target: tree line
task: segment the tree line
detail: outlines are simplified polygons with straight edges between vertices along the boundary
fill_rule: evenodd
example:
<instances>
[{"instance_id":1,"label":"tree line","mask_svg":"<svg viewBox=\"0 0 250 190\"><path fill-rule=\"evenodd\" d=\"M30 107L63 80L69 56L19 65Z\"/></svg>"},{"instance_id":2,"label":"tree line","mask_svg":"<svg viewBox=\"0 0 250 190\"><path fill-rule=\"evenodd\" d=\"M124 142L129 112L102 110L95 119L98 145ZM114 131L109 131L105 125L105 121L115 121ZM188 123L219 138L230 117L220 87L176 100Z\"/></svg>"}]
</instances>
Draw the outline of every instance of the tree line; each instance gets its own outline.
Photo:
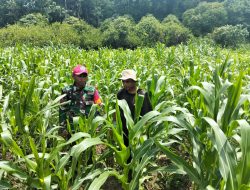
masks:
<instances>
[{"instance_id":1,"label":"tree line","mask_svg":"<svg viewBox=\"0 0 250 190\"><path fill-rule=\"evenodd\" d=\"M40 13L47 16L50 22L58 22L63 21L64 18L68 16L73 16L84 20L88 23L96 27L100 25L100 23L106 19L111 17L122 16L126 14L132 16L135 21L139 21L141 18L147 14L153 14L156 18L161 20L169 14L174 14L180 16L188 9L192 8L198 5L201 0L142 0L0 0L0 27L5 26L8 24L13 24L23 16L32 13Z\"/></svg>"},{"instance_id":2,"label":"tree line","mask_svg":"<svg viewBox=\"0 0 250 190\"><path fill-rule=\"evenodd\" d=\"M81 34L78 38L82 38L82 32L86 33L91 27L96 35L100 31L104 40L102 45L114 47L136 47L140 45L147 45L151 46L155 42L165 43L167 45L174 45L188 40L193 36L210 36L217 42L223 45L231 45L235 46L236 43L249 40L250 22L250 0L216 0L218 1L210 0L206 1L196 0L104 0L0 0L0 27L5 27L4 30L14 24L21 26L42 25L51 27L57 23L65 23L73 25L76 33Z\"/></svg>"}]
</instances>

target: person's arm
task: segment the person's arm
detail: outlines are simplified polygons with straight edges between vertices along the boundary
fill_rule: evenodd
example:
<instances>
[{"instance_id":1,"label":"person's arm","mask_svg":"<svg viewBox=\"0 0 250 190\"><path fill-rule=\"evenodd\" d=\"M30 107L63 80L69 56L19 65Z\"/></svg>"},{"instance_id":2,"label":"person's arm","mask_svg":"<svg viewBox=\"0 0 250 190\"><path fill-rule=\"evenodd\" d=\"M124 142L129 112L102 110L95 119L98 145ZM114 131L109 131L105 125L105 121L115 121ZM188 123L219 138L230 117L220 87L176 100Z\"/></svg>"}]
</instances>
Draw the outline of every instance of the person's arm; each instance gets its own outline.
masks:
<instances>
[{"instance_id":1,"label":"person's arm","mask_svg":"<svg viewBox=\"0 0 250 190\"><path fill-rule=\"evenodd\" d=\"M98 90L96 89L95 89L93 98L94 100L94 104L97 104L98 105L98 109L96 113L94 114L97 115L104 115L104 105L99 94Z\"/></svg>"},{"instance_id":2,"label":"person's arm","mask_svg":"<svg viewBox=\"0 0 250 190\"><path fill-rule=\"evenodd\" d=\"M69 139L70 136L68 131L67 130L67 113L69 109L68 106L68 104L64 104L62 103L65 103L69 100L67 95L65 95L60 101L61 104L63 104L63 105L61 105L60 104L59 111L59 125L63 127L59 129L58 134L66 139ZM64 95L62 94L67 94L63 89L61 94Z\"/></svg>"},{"instance_id":3,"label":"person's arm","mask_svg":"<svg viewBox=\"0 0 250 190\"><path fill-rule=\"evenodd\" d=\"M60 105L59 110L59 124L62 126L66 126L67 124L67 115L68 107L67 105ZM62 104L68 101L68 99L67 95L63 97L60 101L61 104ZM61 94L63 95L66 94L66 93L63 89Z\"/></svg>"},{"instance_id":4,"label":"person's arm","mask_svg":"<svg viewBox=\"0 0 250 190\"><path fill-rule=\"evenodd\" d=\"M144 96L143 111L144 112L143 115L153 110L152 105L150 101L148 93L146 92Z\"/></svg>"},{"instance_id":5,"label":"person's arm","mask_svg":"<svg viewBox=\"0 0 250 190\"><path fill-rule=\"evenodd\" d=\"M102 102L101 98L97 89L95 89L94 94L94 103L100 105L102 104Z\"/></svg>"}]
</instances>

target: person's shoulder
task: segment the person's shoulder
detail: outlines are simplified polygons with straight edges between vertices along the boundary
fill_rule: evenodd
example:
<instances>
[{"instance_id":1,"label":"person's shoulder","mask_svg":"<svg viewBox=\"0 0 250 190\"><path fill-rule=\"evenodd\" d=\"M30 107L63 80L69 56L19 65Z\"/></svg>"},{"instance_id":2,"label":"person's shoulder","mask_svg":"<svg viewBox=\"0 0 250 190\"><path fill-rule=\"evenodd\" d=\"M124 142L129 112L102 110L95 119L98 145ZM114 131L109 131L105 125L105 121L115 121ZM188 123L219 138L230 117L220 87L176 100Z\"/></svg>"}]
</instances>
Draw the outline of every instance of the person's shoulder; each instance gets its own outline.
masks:
<instances>
[{"instance_id":1,"label":"person's shoulder","mask_svg":"<svg viewBox=\"0 0 250 190\"><path fill-rule=\"evenodd\" d=\"M86 85L84 88L85 92L86 91L94 92L96 89L94 86L90 85Z\"/></svg>"},{"instance_id":2,"label":"person's shoulder","mask_svg":"<svg viewBox=\"0 0 250 190\"><path fill-rule=\"evenodd\" d=\"M123 88L121 89L117 92L117 95L120 95L125 93L127 91Z\"/></svg>"},{"instance_id":3,"label":"person's shoulder","mask_svg":"<svg viewBox=\"0 0 250 190\"><path fill-rule=\"evenodd\" d=\"M120 99L126 92L126 90L122 88L123 89L120 89L117 93L117 98Z\"/></svg>"},{"instance_id":4,"label":"person's shoulder","mask_svg":"<svg viewBox=\"0 0 250 190\"><path fill-rule=\"evenodd\" d=\"M117 93L117 94L120 93L124 93L126 91L123 87L122 89L119 89Z\"/></svg>"}]
</instances>

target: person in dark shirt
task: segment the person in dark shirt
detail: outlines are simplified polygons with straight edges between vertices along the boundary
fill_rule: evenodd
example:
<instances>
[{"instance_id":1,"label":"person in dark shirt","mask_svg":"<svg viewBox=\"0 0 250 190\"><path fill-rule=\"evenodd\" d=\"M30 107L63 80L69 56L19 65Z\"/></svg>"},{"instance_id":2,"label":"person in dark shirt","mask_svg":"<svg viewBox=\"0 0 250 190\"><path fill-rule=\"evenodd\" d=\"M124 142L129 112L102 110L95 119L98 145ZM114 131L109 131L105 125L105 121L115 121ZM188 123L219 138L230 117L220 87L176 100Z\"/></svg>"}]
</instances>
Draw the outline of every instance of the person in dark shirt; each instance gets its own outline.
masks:
<instances>
[{"instance_id":1,"label":"person in dark shirt","mask_svg":"<svg viewBox=\"0 0 250 190\"><path fill-rule=\"evenodd\" d=\"M150 111L152 111L152 106L149 98L148 93L141 89L137 87L137 82L136 73L135 71L130 69L125 69L127 70L123 70L121 74L123 76L119 79L122 81L123 87L123 88L118 91L117 95L117 99L120 100L124 99L127 103L131 112L132 118L136 117L135 116L135 95L137 94L144 95L144 101L142 106L140 115L142 116L149 112ZM129 145L128 136L128 130L126 124L126 120L123 112L120 108L122 124L123 128L124 143L127 147Z\"/></svg>"}]
</instances>

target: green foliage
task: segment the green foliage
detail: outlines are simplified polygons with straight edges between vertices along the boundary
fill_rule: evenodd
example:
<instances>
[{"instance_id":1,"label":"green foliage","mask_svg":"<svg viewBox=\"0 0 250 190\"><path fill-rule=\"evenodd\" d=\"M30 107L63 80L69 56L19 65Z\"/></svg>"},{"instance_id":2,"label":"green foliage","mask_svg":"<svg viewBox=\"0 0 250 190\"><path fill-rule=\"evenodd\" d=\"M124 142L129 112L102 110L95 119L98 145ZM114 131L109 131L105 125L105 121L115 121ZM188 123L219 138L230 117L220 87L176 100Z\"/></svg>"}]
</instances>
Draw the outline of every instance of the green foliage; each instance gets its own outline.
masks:
<instances>
[{"instance_id":1,"label":"green foliage","mask_svg":"<svg viewBox=\"0 0 250 190\"><path fill-rule=\"evenodd\" d=\"M180 0L171 1L167 0L146 0L142 1L112 0L53 0L0 0L0 26L5 26L8 24L13 24L23 16L28 14L35 13L40 13L47 16L50 22L60 22L69 15L77 17L85 20L90 24L96 27L100 25L104 20L113 16L120 16L128 14L132 16L134 20L139 21L141 18L149 13L153 14L157 19L162 20L166 15L173 14L181 16L184 11L195 6L201 1L193 0L186 1Z\"/></svg>"},{"instance_id":2,"label":"green foliage","mask_svg":"<svg viewBox=\"0 0 250 190\"><path fill-rule=\"evenodd\" d=\"M80 47L86 49L97 49L103 46L103 38L102 34L99 29L98 29L91 27L86 31L82 32L80 35Z\"/></svg>"},{"instance_id":3,"label":"green foliage","mask_svg":"<svg viewBox=\"0 0 250 190\"><path fill-rule=\"evenodd\" d=\"M81 48L88 49L97 49L97 48L102 46L102 40L103 42L102 35L99 29L95 28L87 23L83 20L79 19L75 17L70 16L65 19L63 23L66 23L72 26L72 28L76 31L78 36L80 40L79 45Z\"/></svg>"},{"instance_id":4,"label":"green foliage","mask_svg":"<svg viewBox=\"0 0 250 190\"><path fill-rule=\"evenodd\" d=\"M8 24L13 24L22 17L25 13L25 12L22 8L22 1L5 0L1 0L0 3L0 27L6 26Z\"/></svg>"},{"instance_id":5,"label":"green foliage","mask_svg":"<svg viewBox=\"0 0 250 190\"><path fill-rule=\"evenodd\" d=\"M13 25L1 30L0 31L0 37L1 45L4 46L12 46L18 44L31 44L41 46L45 45L49 45L50 43L51 38L50 34L51 34L50 28L47 27L45 28L41 26L34 26L24 27L17 25Z\"/></svg>"},{"instance_id":6,"label":"green foliage","mask_svg":"<svg viewBox=\"0 0 250 190\"><path fill-rule=\"evenodd\" d=\"M70 25L66 24L63 24L55 23L50 26L46 26L46 27L38 25L33 25L26 27L15 25L10 26L1 30L0 31L0 37L1 45L4 46L11 46L17 44L28 44L38 46L42 46L49 45L52 43L56 45L65 44L79 46L80 42L79 37L74 29Z\"/></svg>"},{"instance_id":7,"label":"green foliage","mask_svg":"<svg viewBox=\"0 0 250 190\"><path fill-rule=\"evenodd\" d=\"M79 43L79 36L78 36L76 31L71 26L67 24L53 23L51 26L52 33L52 37L51 42L56 45L65 44L72 45L76 45L76 47Z\"/></svg>"},{"instance_id":8,"label":"green foliage","mask_svg":"<svg viewBox=\"0 0 250 190\"><path fill-rule=\"evenodd\" d=\"M205 189L249 189L249 156L250 142L248 138L250 133L249 118L249 70L250 52L246 49L227 50L210 44L206 41L198 40L166 49L165 44L159 44L154 48L120 49L112 50L105 48L88 51L79 48L48 46L42 48L22 45L6 48L0 48L0 122L0 147L1 151L0 172L0 188L14 188L17 184L24 188L47 189L78 189L82 188L99 189L109 176L114 176L122 185L124 189L142 189L148 179L161 177L164 184L177 174L188 180L188 185L182 183L174 184L196 190ZM76 131L71 131L72 137L66 140L58 135L58 108L61 97L60 92L61 88L71 83L71 69L77 63L86 63L90 72L89 81L92 85L97 85L104 104L105 112L104 116L95 116L97 105L93 106L88 118L75 117L73 123ZM135 102L135 118L132 118L125 100L116 101L116 93L120 87L119 75L124 68L134 68L137 72L140 83L140 87L148 91L154 110L141 117L140 113L143 97L137 96ZM119 107L124 111L129 132L129 146L125 146L124 142ZM95 149L99 144L106 145L102 153L98 155ZM60 32L62 25L58 23L50 27ZM106 160L113 158L113 165ZM62 24L71 28L73 25ZM86 161L92 159L92 164ZM169 189L174 189L171 183ZM160 160L163 156L167 160ZM161 189L168 189L164 185ZM240 74L243 70L245 75Z\"/></svg>"},{"instance_id":9,"label":"green foliage","mask_svg":"<svg viewBox=\"0 0 250 190\"><path fill-rule=\"evenodd\" d=\"M47 11L46 9L46 13L48 16L50 24L51 23L58 22L62 22L67 15L67 11L62 7L57 5L56 3L52 1L48 7Z\"/></svg>"},{"instance_id":10,"label":"green foliage","mask_svg":"<svg viewBox=\"0 0 250 190\"><path fill-rule=\"evenodd\" d=\"M156 45L157 42L163 42L163 32L162 27L159 21L152 15L146 15L148 16L144 16L136 26L136 33L140 40L140 45L147 46L152 46Z\"/></svg>"},{"instance_id":11,"label":"green foliage","mask_svg":"<svg viewBox=\"0 0 250 190\"><path fill-rule=\"evenodd\" d=\"M18 24L22 25L23 26L38 25L47 25L48 23L48 19L43 15L39 13L32 13L34 14L29 14L22 17L18 22Z\"/></svg>"},{"instance_id":12,"label":"green foliage","mask_svg":"<svg viewBox=\"0 0 250 190\"><path fill-rule=\"evenodd\" d=\"M250 4L248 0L210 0L206 1L196 0L177 0L173 1L169 0L146 0L142 1L136 0L77 0L78 1L70 0L40 0L42 1L34 0L0 0L0 27L4 27L10 24L14 24L26 15L39 13L46 16L50 23L59 22L63 22L64 19L71 16L84 20L89 24L98 27L108 18L126 15L130 15L137 23L140 19L148 14L151 14L159 20L163 20L166 16L175 14L180 19L186 10L187 12L183 18L186 27L187 26L193 31L195 35L203 35L212 31L214 27L218 27L227 24L233 25L242 24L249 29L250 24L249 20L250 12L249 13ZM203 5L205 1L208 4L214 4L211 6ZM229 18L227 21L227 13Z\"/></svg>"},{"instance_id":13,"label":"green foliage","mask_svg":"<svg viewBox=\"0 0 250 190\"><path fill-rule=\"evenodd\" d=\"M96 27L100 25L101 22L108 18L113 16L114 14L114 1L112 0L98 0L80 1L69 0L61 2L60 1L61 6L67 6L65 7L71 15L77 16L77 17L85 20L90 24Z\"/></svg>"},{"instance_id":14,"label":"green foliage","mask_svg":"<svg viewBox=\"0 0 250 190\"><path fill-rule=\"evenodd\" d=\"M43 24L40 21L38 25L36 19L43 19L44 17L38 14L38 15L31 14L26 17L22 19L19 25L11 25L7 27L0 30L0 38L1 46L11 46L17 44L24 44L31 45L40 46L40 47L53 44L56 45L71 45L88 49L92 49L97 48L102 46L102 36L101 32L97 29L89 25L82 20L78 20L74 17L68 18L62 23L54 23L50 25Z\"/></svg>"},{"instance_id":15,"label":"green foliage","mask_svg":"<svg viewBox=\"0 0 250 190\"><path fill-rule=\"evenodd\" d=\"M136 35L135 34L134 27L135 29L135 24L132 19L126 16L122 17L118 17L112 20L111 19L104 23L103 22L103 26L101 26L101 30L103 31L103 40L104 38L103 45L106 46L116 48L122 47L125 48L134 48L136 47L138 43L138 39Z\"/></svg>"},{"instance_id":16,"label":"green foliage","mask_svg":"<svg viewBox=\"0 0 250 190\"><path fill-rule=\"evenodd\" d=\"M226 25L215 29L212 34L212 38L216 43L226 47L230 46L231 47L236 47L245 42L249 34L248 30L245 28L243 28L243 25L238 25L234 26L230 25Z\"/></svg>"},{"instance_id":17,"label":"green foliage","mask_svg":"<svg viewBox=\"0 0 250 190\"><path fill-rule=\"evenodd\" d=\"M190 30L184 26L179 22L176 21L178 20L172 20L172 19L168 21L168 19L166 19L163 24L164 42L167 46L177 45L181 43L185 43L193 36Z\"/></svg>"},{"instance_id":18,"label":"green foliage","mask_svg":"<svg viewBox=\"0 0 250 190\"><path fill-rule=\"evenodd\" d=\"M70 17L66 17L63 21L63 22L68 24L71 25L88 24L87 23L83 23L83 20L82 20L78 18L73 16L68 16Z\"/></svg>"},{"instance_id":19,"label":"green foliage","mask_svg":"<svg viewBox=\"0 0 250 190\"><path fill-rule=\"evenodd\" d=\"M225 82L220 76L224 77L225 68L230 66L225 62L220 67L214 70L213 77L213 83L204 82L202 83L203 87L192 86L187 90L199 90L202 96L194 93L192 95L196 96L196 100L199 96L199 101L193 102L189 99L191 105L197 105L197 107L192 109L200 112L194 116L184 112L181 114L177 114L173 117L166 117L165 120L172 122L181 128L185 128L190 134L192 145L192 153L193 163L190 164L180 156L171 151L167 146L162 146L160 142L158 145L161 149L173 162L180 169L186 172L191 179L196 183L198 189L205 189L211 186L215 189L239 189L249 184L249 175L247 175L241 166L246 164L249 155L245 152L249 147L249 143L245 141L246 133L249 133L250 127L246 120L239 120L242 114L238 111L245 101L249 101L249 95L245 95L241 94L242 80L242 75L240 75L234 84L229 83L226 78ZM234 146L238 146L238 143L242 140L246 143L245 147L238 151ZM236 157L240 150L242 157ZM248 180L243 182L243 178ZM231 143L236 140L237 143ZM238 125L240 126L235 130Z\"/></svg>"},{"instance_id":20,"label":"green foliage","mask_svg":"<svg viewBox=\"0 0 250 190\"><path fill-rule=\"evenodd\" d=\"M174 15L172 14L170 14L162 20L162 22L163 24L171 22L172 23L181 24L180 20Z\"/></svg>"},{"instance_id":21,"label":"green foliage","mask_svg":"<svg viewBox=\"0 0 250 190\"><path fill-rule=\"evenodd\" d=\"M231 26L232 25L242 24L243 26L248 28L249 31L250 27L250 19L249 21L250 13L250 2L247 0L226 0L224 3L224 5L228 13L228 22Z\"/></svg>"},{"instance_id":22,"label":"green foliage","mask_svg":"<svg viewBox=\"0 0 250 190\"><path fill-rule=\"evenodd\" d=\"M183 13L183 21L184 25L191 29L193 33L193 34L197 36L206 34L210 32L216 27L222 26L226 24L227 22L227 13L222 3L215 2L213 3L201 2L196 8L187 10L187 11Z\"/></svg>"},{"instance_id":23,"label":"green foliage","mask_svg":"<svg viewBox=\"0 0 250 190\"><path fill-rule=\"evenodd\" d=\"M101 47L122 48L127 48L134 49L141 46L146 46L150 47L154 46L159 42L169 46L185 43L193 37L192 33L196 36L206 35L211 32L217 27L223 26L227 23L242 23L243 27L249 28L250 25L248 20L249 12L247 8L249 6L249 2L245 0L240 0L241 3L234 1L226 1L223 3L211 1L199 3L198 7L192 8L199 2L191 0L190 2L176 1L166 10L161 5L169 5L170 2L160 1L156 2L151 0L147 0L143 6L140 1L133 1L128 3L124 0L118 1L105 0L75 1L69 0L65 1L57 0L52 0L34 1L28 0L24 2L15 0L3 2L0 6L0 24L6 25L8 21L11 25L18 18L18 25L23 26L28 26L29 28L8 25L6 28L0 28L0 46L4 47L19 43L22 44L32 44L38 46L44 46L52 43L56 45L61 44L69 44L86 49L97 49ZM169 11L173 14L167 14L161 23L157 20L153 14L141 17L139 15L150 10L155 13L158 17L164 17L155 10L164 11ZM131 12L130 16L116 16L120 14L111 14L106 11L115 11L119 7L124 12ZM183 10L190 8L182 15L184 25L175 15L180 16L180 13L176 13L172 10ZM236 44L244 42L246 33L242 31L239 35L244 37L242 39L234 43ZM221 40L218 43L224 46L235 46L233 43L228 45ZM14 15L12 13L20 10L24 11ZM88 23L94 23L95 27L100 26L100 28L96 28ZM135 16L137 21L141 19L137 24L134 21ZM20 20L18 15L24 15ZM139 9L146 6L146 10ZM152 5L157 6L152 10ZM132 12L138 10L137 14ZM9 15L16 18L7 17ZM56 33L57 29L61 33ZM23 10L22 6L27 8ZM229 20L226 18L229 14ZM48 19L51 25L48 25ZM60 27L59 22L62 24Z\"/></svg>"}]
</instances>

